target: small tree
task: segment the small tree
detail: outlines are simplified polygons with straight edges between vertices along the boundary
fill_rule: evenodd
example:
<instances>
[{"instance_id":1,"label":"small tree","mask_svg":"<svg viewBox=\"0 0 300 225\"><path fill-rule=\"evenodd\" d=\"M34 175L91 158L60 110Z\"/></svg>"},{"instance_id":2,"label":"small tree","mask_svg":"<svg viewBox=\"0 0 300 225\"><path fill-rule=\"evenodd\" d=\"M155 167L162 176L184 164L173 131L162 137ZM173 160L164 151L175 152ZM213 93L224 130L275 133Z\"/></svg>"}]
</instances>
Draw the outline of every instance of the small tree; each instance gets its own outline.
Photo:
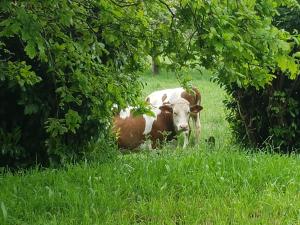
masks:
<instances>
[{"instance_id":1,"label":"small tree","mask_svg":"<svg viewBox=\"0 0 300 225\"><path fill-rule=\"evenodd\" d=\"M151 29L149 42L147 42L147 47L151 57L152 73L155 75L159 74L162 66L161 58L168 55L169 44L170 44L168 39L171 29L172 19L167 12L171 12L173 13L171 8L174 3L167 8L163 1L144 1L145 7L148 10L146 15L149 19L150 30Z\"/></svg>"},{"instance_id":2,"label":"small tree","mask_svg":"<svg viewBox=\"0 0 300 225\"><path fill-rule=\"evenodd\" d=\"M46 164L50 162L60 162L64 160L77 159L86 154L88 143L93 142L98 139L107 140L104 149L109 146L109 130L112 114L111 109L114 102L121 107L135 103L141 87L135 72L142 68L148 53L146 47L149 32L149 23L147 18L143 16L144 10L140 2L128 4L116 1L84 1L80 0L74 1L61 0L39 1L30 0L28 1L0 1L0 105L0 165L10 165L19 166L24 164L29 165L35 162Z\"/></svg>"}]
</instances>

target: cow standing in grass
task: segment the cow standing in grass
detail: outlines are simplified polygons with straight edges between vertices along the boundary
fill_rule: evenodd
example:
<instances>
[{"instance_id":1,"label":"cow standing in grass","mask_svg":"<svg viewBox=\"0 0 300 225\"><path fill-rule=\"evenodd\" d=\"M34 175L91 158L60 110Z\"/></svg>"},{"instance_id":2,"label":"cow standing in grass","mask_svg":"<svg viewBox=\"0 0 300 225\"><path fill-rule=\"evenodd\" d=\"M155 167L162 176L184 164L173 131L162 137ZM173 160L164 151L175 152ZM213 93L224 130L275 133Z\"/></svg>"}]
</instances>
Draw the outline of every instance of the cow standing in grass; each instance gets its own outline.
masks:
<instances>
[{"instance_id":1,"label":"cow standing in grass","mask_svg":"<svg viewBox=\"0 0 300 225\"><path fill-rule=\"evenodd\" d=\"M153 112L154 116L144 114L142 115L134 116L131 107L129 107L119 113L114 119L114 132L117 133L118 144L120 148L129 149L134 149L140 146L145 141L148 136L151 141L152 148L156 148L157 144L162 142L164 140L168 141L176 138L177 134L182 132L188 135L189 131L189 126L188 122L191 113L197 114L201 110L201 106L197 105L190 106L190 103L184 99L179 99L171 104L165 104L159 107L151 106L151 111ZM184 144L184 148L188 143L188 139L185 139Z\"/></svg>"},{"instance_id":2,"label":"cow standing in grass","mask_svg":"<svg viewBox=\"0 0 300 225\"><path fill-rule=\"evenodd\" d=\"M191 107L195 105L201 106L199 111L195 112L191 112L190 118L191 116L195 129L195 135L196 143L199 143L200 137L201 128L200 115L200 109L201 111L203 109L201 105L201 95L198 89L194 87L189 91L184 90L186 89L181 88L177 88L161 90L153 92L146 97L146 101L151 105L155 107L159 107L165 104L172 104L177 101L181 99L188 101ZM187 145L188 139L188 134L185 134L185 142Z\"/></svg>"}]
</instances>

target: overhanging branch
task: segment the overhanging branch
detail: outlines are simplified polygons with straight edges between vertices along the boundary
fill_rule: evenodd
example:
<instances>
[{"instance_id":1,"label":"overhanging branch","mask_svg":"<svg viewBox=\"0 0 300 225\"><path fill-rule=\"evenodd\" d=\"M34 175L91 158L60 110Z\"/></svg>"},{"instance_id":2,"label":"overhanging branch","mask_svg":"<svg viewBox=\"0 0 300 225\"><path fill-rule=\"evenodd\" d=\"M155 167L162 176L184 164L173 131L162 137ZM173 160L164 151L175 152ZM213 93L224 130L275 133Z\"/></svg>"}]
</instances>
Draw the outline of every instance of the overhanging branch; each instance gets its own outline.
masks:
<instances>
[{"instance_id":1,"label":"overhanging branch","mask_svg":"<svg viewBox=\"0 0 300 225\"><path fill-rule=\"evenodd\" d=\"M166 7L171 14L174 19L175 15L174 13L168 4L162 0L158 0L159 2L166 6Z\"/></svg>"}]
</instances>

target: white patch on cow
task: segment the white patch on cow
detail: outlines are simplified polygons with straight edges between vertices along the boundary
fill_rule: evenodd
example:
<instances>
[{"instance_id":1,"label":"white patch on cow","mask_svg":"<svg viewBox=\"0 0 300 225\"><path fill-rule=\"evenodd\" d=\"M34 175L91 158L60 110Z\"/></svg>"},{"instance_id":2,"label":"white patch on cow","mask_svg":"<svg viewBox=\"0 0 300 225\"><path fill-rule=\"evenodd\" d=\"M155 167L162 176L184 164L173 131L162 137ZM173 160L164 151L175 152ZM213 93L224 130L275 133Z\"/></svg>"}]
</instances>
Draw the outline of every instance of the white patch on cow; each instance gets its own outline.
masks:
<instances>
[{"instance_id":1,"label":"white patch on cow","mask_svg":"<svg viewBox=\"0 0 300 225\"><path fill-rule=\"evenodd\" d=\"M118 109L118 104L114 103L113 104L111 109Z\"/></svg>"},{"instance_id":2,"label":"white patch on cow","mask_svg":"<svg viewBox=\"0 0 300 225\"><path fill-rule=\"evenodd\" d=\"M189 129L189 124L188 124L190 113L190 107L189 102L184 99L179 99L172 105L173 111L173 120L176 131L180 131L182 130L184 131Z\"/></svg>"},{"instance_id":3,"label":"white patch on cow","mask_svg":"<svg viewBox=\"0 0 300 225\"><path fill-rule=\"evenodd\" d=\"M182 92L186 91L184 89L180 87L181 88L168 89L157 91L154 92L147 96L151 105L156 106L160 106L164 104L162 103L167 103L167 102L172 104L178 100L179 99L183 99L181 96ZM163 102L163 100L162 100L164 95L166 95L166 97Z\"/></svg>"},{"instance_id":4,"label":"white patch on cow","mask_svg":"<svg viewBox=\"0 0 300 225\"><path fill-rule=\"evenodd\" d=\"M154 111L155 117L150 116L145 114L143 114L143 117L145 121L145 128L143 134L146 135L150 133L152 129L154 121L157 120L157 116L161 113L161 110L156 108L152 108L153 113Z\"/></svg>"},{"instance_id":5,"label":"white patch on cow","mask_svg":"<svg viewBox=\"0 0 300 225\"><path fill-rule=\"evenodd\" d=\"M157 120L157 116L161 113L161 110L156 107L152 107L151 111L153 112L155 116L151 116L144 114L142 115L145 121L145 128L143 134L146 135L150 133L151 132L154 121ZM125 109L121 110L119 115L121 119L125 119L130 117L131 115L131 110L135 107L130 106Z\"/></svg>"},{"instance_id":6,"label":"white patch on cow","mask_svg":"<svg viewBox=\"0 0 300 225\"><path fill-rule=\"evenodd\" d=\"M131 116L130 115L130 114L132 107L127 107L126 109L122 109L120 112L120 114L119 114L121 119L125 119Z\"/></svg>"},{"instance_id":7,"label":"white patch on cow","mask_svg":"<svg viewBox=\"0 0 300 225\"><path fill-rule=\"evenodd\" d=\"M152 105L158 107L163 105L164 104L169 103L173 106L175 102L179 100L179 101L183 99L186 100L181 96L181 94L186 91L181 87L179 88L168 89L156 91L147 96L147 101ZM180 119L185 117L184 113L181 112L187 110L179 110L179 111L181 115L178 115L177 111L174 116L174 123L178 132L181 128L180 127L184 127L188 125L187 123ZM201 126L199 113L198 112L196 118L192 116L192 119L194 123L195 128L196 142L200 142L199 141ZM200 100L199 98L197 104L199 105L201 104Z\"/></svg>"}]
</instances>

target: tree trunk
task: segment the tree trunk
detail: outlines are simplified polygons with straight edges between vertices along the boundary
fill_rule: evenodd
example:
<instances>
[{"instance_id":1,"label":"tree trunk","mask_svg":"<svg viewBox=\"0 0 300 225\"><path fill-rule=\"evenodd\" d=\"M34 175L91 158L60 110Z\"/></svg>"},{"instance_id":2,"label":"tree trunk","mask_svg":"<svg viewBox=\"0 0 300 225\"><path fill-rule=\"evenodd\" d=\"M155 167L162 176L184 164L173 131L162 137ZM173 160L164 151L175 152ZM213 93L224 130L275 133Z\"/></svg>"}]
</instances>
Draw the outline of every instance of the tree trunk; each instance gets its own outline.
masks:
<instances>
[{"instance_id":1,"label":"tree trunk","mask_svg":"<svg viewBox=\"0 0 300 225\"><path fill-rule=\"evenodd\" d=\"M160 71L159 62L158 56L152 56L152 72L154 75L158 75Z\"/></svg>"}]
</instances>

